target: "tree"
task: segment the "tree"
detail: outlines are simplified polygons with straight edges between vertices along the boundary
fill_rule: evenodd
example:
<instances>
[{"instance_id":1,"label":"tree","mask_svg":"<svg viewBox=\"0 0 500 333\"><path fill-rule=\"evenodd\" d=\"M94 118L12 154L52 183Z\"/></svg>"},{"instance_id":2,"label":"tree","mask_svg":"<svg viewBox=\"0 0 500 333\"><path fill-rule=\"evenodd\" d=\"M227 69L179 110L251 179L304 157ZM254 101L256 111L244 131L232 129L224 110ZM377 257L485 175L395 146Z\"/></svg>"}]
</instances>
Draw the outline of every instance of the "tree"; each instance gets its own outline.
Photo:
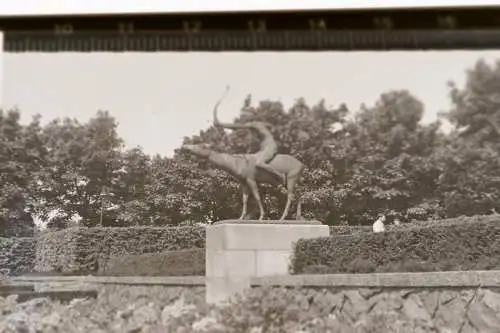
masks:
<instances>
[{"instance_id":1,"label":"tree","mask_svg":"<svg viewBox=\"0 0 500 333\"><path fill-rule=\"evenodd\" d=\"M481 59L477 62L473 68L467 70L465 87L459 88L454 82L450 82L450 96L453 107L443 115L455 127L455 131L450 134L447 144L436 152L436 160L442 171L439 181L439 188L446 214L451 217L460 215L487 214L493 209L499 209L500 193L500 135L494 128L500 116L500 96L498 92L500 87L500 61L490 65Z\"/></svg>"},{"instance_id":2,"label":"tree","mask_svg":"<svg viewBox=\"0 0 500 333\"><path fill-rule=\"evenodd\" d=\"M95 117L90 119L88 123L82 124L76 120L67 118L62 120L56 119L44 127L47 149L45 177L43 181L42 197L44 198L45 205L42 216L47 218L50 211L57 210L60 217L50 227L64 227L63 223L75 215L80 216L84 225L92 226L97 224L112 225L113 221L105 214L100 215L107 202L106 196L117 177L117 171L121 168L120 161L120 149L123 144L116 131L117 124L114 118L110 116L108 112L99 111Z\"/></svg>"},{"instance_id":3,"label":"tree","mask_svg":"<svg viewBox=\"0 0 500 333\"><path fill-rule=\"evenodd\" d=\"M425 127L420 124L423 113L423 104L407 91L392 91L383 94L373 107L363 106L351 121L347 122L330 151L331 178L335 180L335 184L324 182L327 186L316 190L316 201L328 206L331 210L322 218L331 223L347 223L351 224L370 223L377 213L388 213L392 211L405 212L413 206L421 203L422 197L416 194L427 190L427 196L432 197L434 189L434 180L437 176L430 165L428 159L438 139L439 122Z\"/></svg>"},{"instance_id":4,"label":"tree","mask_svg":"<svg viewBox=\"0 0 500 333\"><path fill-rule=\"evenodd\" d=\"M462 90L453 82L449 82L452 109L442 115L445 118L450 121L457 131L462 132L459 136L465 139L472 140L479 144L485 141L497 142L498 138L495 131L488 119L500 117L500 95L499 91L500 77L500 60L490 66L484 59L480 59L474 66L466 71L466 83Z\"/></svg>"},{"instance_id":5,"label":"tree","mask_svg":"<svg viewBox=\"0 0 500 333\"><path fill-rule=\"evenodd\" d=\"M154 225L177 224L187 221L207 222L219 220L224 217L231 217L235 209L234 204L237 196L241 197L236 189L236 184L230 181L226 174L196 163L187 159L179 152L175 158L171 159L158 156L153 158L151 169L153 181L147 187L147 202L151 204L150 213Z\"/></svg>"},{"instance_id":6,"label":"tree","mask_svg":"<svg viewBox=\"0 0 500 333\"><path fill-rule=\"evenodd\" d=\"M37 212L38 206L37 188L40 177L40 172L43 157L45 153L41 132L40 117L36 115L29 124L24 127L20 122L20 112L16 109L6 111L0 110L0 221L2 231L6 234L24 234L28 230L32 230L34 226L31 214Z\"/></svg>"},{"instance_id":7,"label":"tree","mask_svg":"<svg viewBox=\"0 0 500 333\"><path fill-rule=\"evenodd\" d=\"M137 147L125 151L121 154L119 164L120 168L116 170L111 187L111 191L113 194L114 203L113 210L109 212L114 217L116 225L121 225L125 226L151 224L148 188L154 180L151 173L151 159L141 148Z\"/></svg>"}]
</instances>

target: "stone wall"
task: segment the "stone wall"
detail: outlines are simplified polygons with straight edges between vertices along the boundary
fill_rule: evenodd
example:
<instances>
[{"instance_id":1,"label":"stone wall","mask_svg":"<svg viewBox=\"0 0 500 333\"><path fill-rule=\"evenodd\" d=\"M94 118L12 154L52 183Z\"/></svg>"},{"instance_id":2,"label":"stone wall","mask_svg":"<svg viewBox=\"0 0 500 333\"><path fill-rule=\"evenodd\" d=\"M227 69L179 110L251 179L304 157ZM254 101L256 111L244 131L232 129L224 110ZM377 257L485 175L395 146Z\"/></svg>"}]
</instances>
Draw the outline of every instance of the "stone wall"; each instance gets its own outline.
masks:
<instances>
[{"instance_id":1,"label":"stone wall","mask_svg":"<svg viewBox=\"0 0 500 333\"><path fill-rule=\"evenodd\" d=\"M98 295L97 299L76 299L69 303L52 302L46 298L33 299L21 304L15 304L12 298L0 299L0 332L5 333L32 332L59 332L72 333L83 332L106 333L141 332L147 333L168 332L181 332L161 327L162 323L167 323L176 314L182 314L185 309L179 299L185 301L188 306L187 310L194 307L203 305L205 298L204 286L150 285L102 284L91 287L98 290ZM74 288L88 288L92 286L77 283ZM57 289L57 282L52 286ZM192 332L190 329L183 332Z\"/></svg>"},{"instance_id":2,"label":"stone wall","mask_svg":"<svg viewBox=\"0 0 500 333\"><path fill-rule=\"evenodd\" d=\"M294 287L308 291L310 303L329 312L342 323L350 325L361 325L367 321L374 323L377 317L386 314L394 318L390 325L401 325L401 330L394 328L394 332L408 332L408 323L421 330L417 332L464 333L496 333L500 331L500 271L457 271L448 272L396 273L311 275L304 275L254 278L251 285L255 288L267 287Z\"/></svg>"},{"instance_id":3,"label":"stone wall","mask_svg":"<svg viewBox=\"0 0 500 333\"><path fill-rule=\"evenodd\" d=\"M420 332L433 332L494 333L500 331L500 292L496 290L478 288L474 289L449 289L445 288L433 289L418 288L412 289L365 288L351 289L326 289L307 288L301 292L306 292L309 296L309 300L315 306L321 308L342 326L365 326L368 321L372 326L377 322L377 318L391 318L391 325L398 325L398 330L394 326L392 332L409 332L410 327Z\"/></svg>"},{"instance_id":4,"label":"stone wall","mask_svg":"<svg viewBox=\"0 0 500 333\"><path fill-rule=\"evenodd\" d=\"M142 277L138 276L128 277L110 277L88 276L17 276L10 279L12 283L29 284L34 285L35 291L62 290L70 290L95 289L102 290L111 288L122 288L126 289L132 286L139 286L142 288L154 288L156 287L188 289L193 288L204 288L204 277L196 276L192 277L188 276L176 277Z\"/></svg>"},{"instance_id":5,"label":"stone wall","mask_svg":"<svg viewBox=\"0 0 500 333\"><path fill-rule=\"evenodd\" d=\"M312 275L253 278L251 290L246 291L247 297L237 303L233 310L243 309L247 311L257 302L272 303L275 310L284 309L284 313L300 312L302 316L312 315L315 327L322 327L316 321L323 321L327 327L346 328L345 332L386 332L497 333L500 327L500 271L471 271L466 272L409 273ZM100 296L110 300L114 304L123 304L124 298L139 295L149 302L158 303L184 295L198 303L203 301L205 289L203 277L68 277L14 277L12 282L35 283L38 290L98 287ZM366 331L366 326L372 330ZM392 330L385 330L388 326Z\"/></svg>"}]
</instances>

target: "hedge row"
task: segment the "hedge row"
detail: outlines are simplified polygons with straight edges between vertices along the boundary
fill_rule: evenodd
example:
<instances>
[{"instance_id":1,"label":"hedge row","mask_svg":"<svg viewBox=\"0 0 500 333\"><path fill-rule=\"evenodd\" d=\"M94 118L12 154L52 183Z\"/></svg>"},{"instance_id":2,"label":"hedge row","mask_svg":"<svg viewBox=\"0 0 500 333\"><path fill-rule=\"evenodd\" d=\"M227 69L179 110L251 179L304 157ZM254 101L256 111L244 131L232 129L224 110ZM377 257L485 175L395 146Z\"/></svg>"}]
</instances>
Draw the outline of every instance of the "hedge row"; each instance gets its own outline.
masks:
<instances>
[{"instance_id":1,"label":"hedge row","mask_svg":"<svg viewBox=\"0 0 500 333\"><path fill-rule=\"evenodd\" d=\"M122 228L71 228L60 231L43 233L37 238L37 253L35 267L36 272L46 272L57 271L62 273L75 272L83 274L97 273L99 260L105 260L112 256L135 255L149 253L159 253L165 251L172 251L193 248L204 248L205 240L205 229L198 227L185 226L187 227L144 227Z\"/></svg>"},{"instance_id":2,"label":"hedge row","mask_svg":"<svg viewBox=\"0 0 500 333\"><path fill-rule=\"evenodd\" d=\"M422 224L422 227L404 227L400 229L395 228L383 233L373 233L326 237L314 239L302 239L297 242L291 264L291 271L295 274L356 273L420 271L481 270L500 269L500 218L496 216L484 216L472 218L464 218L449 220L445 223Z\"/></svg>"},{"instance_id":3,"label":"hedge row","mask_svg":"<svg viewBox=\"0 0 500 333\"><path fill-rule=\"evenodd\" d=\"M167 251L160 253L136 255L118 256L113 256L105 260L100 260L98 274L104 276L205 276L205 249L195 248L192 249L173 251Z\"/></svg>"},{"instance_id":4,"label":"hedge row","mask_svg":"<svg viewBox=\"0 0 500 333\"><path fill-rule=\"evenodd\" d=\"M45 232L38 235L36 245L37 254L35 259L34 270L38 272L58 272L62 274L92 274L98 271L98 262L114 257L171 251L193 248L205 248L205 231L203 227L195 226L184 226L182 227L146 227L124 228L71 228L55 232ZM397 232L429 227L448 226L459 223L480 222L492 217L475 217L471 218L464 218L403 224L399 226L387 225L387 230ZM386 237L384 236L373 236L372 226L331 226L330 230L332 237L352 237L356 239L370 237ZM320 261L314 265L323 265ZM339 248L340 244L334 247ZM374 264L368 263L369 266Z\"/></svg>"},{"instance_id":5,"label":"hedge row","mask_svg":"<svg viewBox=\"0 0 500 333\"><path fill-rule=\"evenodd\" d=\"M431 219L423 221L414 221L397 225L387 223L385 226L386 231L391 231L411 229L416 228L442 226L446 226L463 223L471 223L483 221L493 217L491 215L487 216L481 215L469 217L463 216L455 218L436 220ZM371 225L365 226L359 226L343 225L341 226L330 226L330 236L337 236L361 234L373 233L373 228Z\"/></svg>"},{"instance_id":6,"label":"hedge row","mask_svg":"<svg viewBox=\"0 0 500 333\"><path fill-rule=\"evenodd\" d=\"M476 215L470 217L466 216L462 216L454 218L435 220L432 219L420 221L413 221L409 223L404 223L398 226L392 225L387 226L386 230L399 230L403 228L415 228L426 227L445 226L449 226L457 224L468 223L482 222L486 221L499 220L500 216L492 215Z\"/></svg>"},{"instance_id":7,"label":"hedge row","mask_svg":"<svg viewBox=\"0 0 500 333\"><path fill-rule=\"evenodd\" d=\"M75 236L76 232L75 227L58 231L53 231L43 232L37 235L36 240L36 254L34 268L35 272L48 272L75 271L79 269L76 266Z\"/></svg>"},{"instance_id":8,"label":"hedge row","mask_svg":"<svg viewBox=\"0 0 500 333\"><path fill-rule=\"evenodd\" d=\"M16 238L13 237L9 238L0 238L0 276L8 276L17 275L24 272L31 271L33 268L35 256L35 239L30 237Z\"/></svg>"},{"instance_id":9,"label":"hedge row","mask_svg":"<svg viewBox=\"0 0 500 333\"><path fill-rule=\"evenodd\" d=\"M10 215L7 219L0 216L0 237L8 238L13 237L23 238L30 237L34 237L35 231L35 226L34 222L32 218L29 214L25 213L15 213L14 215Z\"/></svg>"},{"instance_id":10,"label":"hedge row","mask_svg":"<svg viewBox=\"0 0 500 333\"><path fill-rule=\"evenodd\" d=\"M117 276L193 276L205 274L205 253L204 249L187 249L189 250L169 251L157 254L132 255L122 256L113 256L100 262L98 275ZM480 221L480 218L464 218L437 221L428 221L416 223L410 223L397 226L389 225L387 230L405 230L417 227L422 227L429 228L438 225L451 225L464 222ZM370 233L373 233L371 226L331 226L330 231L332 236L358 235ZM354 263L354 270L363 270L363 260L356 260ZM399 267L395 270L414 270L414 267L408 267L408 264L415 266L415 263L407 262L405 267ZM321 272L321 267L308 267L308 272ZM367 264L369 267L374 265ZM419 269L419 265L415 268Z\"/></svg>"},{"instance_id":11,"label":"hedge row","mask_svg":"<svg viewBox=\"0 0 500 333\"><path fill-rule=\"evenodd\" d=\"M347 235L360 234L364 234L373 232L372 226L354 226L347 225L343 226L330 226L330 236L340 236Z\"/></svg>"}]
</instances>

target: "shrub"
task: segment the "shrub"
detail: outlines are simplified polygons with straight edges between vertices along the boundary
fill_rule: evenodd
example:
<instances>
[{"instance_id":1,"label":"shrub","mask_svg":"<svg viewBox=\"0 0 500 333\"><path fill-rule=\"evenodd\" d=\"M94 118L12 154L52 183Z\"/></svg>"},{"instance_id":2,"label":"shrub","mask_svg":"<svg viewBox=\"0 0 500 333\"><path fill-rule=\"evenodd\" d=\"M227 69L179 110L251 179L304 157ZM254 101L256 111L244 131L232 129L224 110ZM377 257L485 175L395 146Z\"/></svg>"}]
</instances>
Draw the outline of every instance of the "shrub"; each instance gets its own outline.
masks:
<instances>
[{"instance_id":1,"label":"shrub","mask_svg":"<svg viewBox=\"0 0 500 333\"><path fill-rule=\"evenodd\" d=\"M444 224L436 224L431 227L413 227L379 233L358 234L343 236L326 237L313 239L301 239L296 243L295 250L290 269L297 275L311 270L306 268L310 265L323 267L322 273L357 273L374 271L381 272L412 271L440 271L459 270L500 269L500 222L498 217L493 216L477 218L475 223L470 223L470 219Z\"/></svg>"},{"instance_id":2,"label":"shrub","mask_svg":"<svg viewBox=\"0 0 500 333\"><path fill-rule=\"evenodd\" d=\"M470 217L462 216L457 218L447 219L442 219L414 220L407 223L403 223L397 226L391 223L386 223L386 231L401 230L411 228L434 227L439 225L446 226L468 222L470 223L479 222L491 219L492 216L479 215ZM330 236L338 236L373 233L372 225L342 225L340 226L330 226Z\"/></svg>"},{"instance_id":3,"label":"shrub","mask_svg":"<svg viewBox=\"0 0 500 333\"><path fill-rule=\"evenodd\" d=\"M194 227L152 227L112 228L71 228L60 231L43 233L37 238L37 254L35 268L37 272L52 271L58 271L62 273L78 272L82 274L95 273L98 267L98 260L104 260L112 256L134 255L192 248L204 248L205 240L205 228Z\"/></svg>"},{"instance_id":4,"label":"shrub","mask_svg":"<svg viewBox=\"0 0 500 333\"><path fill-rule=\"evenodd\" d=\"M37 235L36 240L36 255L35 259L34 270L38 272L60 272L61 270L68 271L73 271L79 269L74 266L76 262L75 253L76 255L75 242L77 231L75 228L70 228L58 231L50 232L43 232Z\"/></svg>"},{"instance_id":5,"label":"shrub","mask_svg":"<svg viewBox=\"0 0 500 333\"><path fill-rule=\"evenodd\" d=\"M411 228L433 227L438 226L449 226L457 224L468 223L485 222L483 221L497 220L498 218L493 215L477 215L469 217L467 216L462 216L454 218L446 219L437 219L419 220L414 220L408 223L402 223L401 225L397 226L391 224L386 226L386 230L399 230Z\"/></svg>"},{"instance_id":6,"label":"shrub","mask_svg":"<svg viewBox=\"0 0 500 333\"><path fill-rule=\"evenodd\" d=\"M17 275L23 272L32 270L33 268L35 256L35 239L30 237L22 238L16 238L12 237L10 238L0 238L0 276L4 276Z\"/></svg>"},{"instance_id":7,"label":"shrub","mask_svg":"<svg viewBox=\"0 0 500 333\"><path fill-rule=\"evenodd\" d=\"M24 212L14 211L9 211L9 216L0 216L0 237L6 237L4 238L14 237L25 238L29 237L33 237L35 232L35 225L33 219L30 214Z\"/></svg>"},{"instance_id":8,"label":"shrub","mask_svg":"<svg viewBox=\"0 0 500 333\"><path fill-rule=\"evenodd\" d=\"M193 248L205 248L205 228L198 226L190 225L179 227L143 227L121 228L70 228L55 232L42 232L37 237L37 253L35 261L35 272L57 272L61 274L91 274L97 272L99 260L105 260L111 256L138 255L148 253L156 253ZM400 232L410 229L443 226L449 226L462 223L487 221L491 220L492 216L480 216L471 218L463 217L454 219L408 223L398 226L388 225L387 230ZM372 226L331 226L330 231L331 237L359 237L372 236ZM363 266L362 271L371 271L374 264L380 270L376 263L367 263L358 258L358 263L350 263L346 266L344 271L357 271L357 266ZM496 261L482 259L477 265L481 267L496 267Z\"/></svg>"},{"instance_id":9,"label":"shrub","mask_svg":"<svg viewBox=\"0 0 500 333\"><path fill-rule=\"evenodd\" d=\"M345 225L341 226L330 226L330 236L340 236L347 235L360 234L364 234L372 232L372 226L356 226Z\"/></svg>"},{"instance_id":10,"label":"shrub","mask_svg":"<svg viewBox=\"0 0 500 333\"><path fill-rule=\"evenodd\" d=\"M195 248L192 249L173 251L167 251L160 253L154 253L138 255L116 256L111 256L110 258L100 261L99 266L99 275L112 276L205 276L205 249Z\"/></svg>"}]
</instances>

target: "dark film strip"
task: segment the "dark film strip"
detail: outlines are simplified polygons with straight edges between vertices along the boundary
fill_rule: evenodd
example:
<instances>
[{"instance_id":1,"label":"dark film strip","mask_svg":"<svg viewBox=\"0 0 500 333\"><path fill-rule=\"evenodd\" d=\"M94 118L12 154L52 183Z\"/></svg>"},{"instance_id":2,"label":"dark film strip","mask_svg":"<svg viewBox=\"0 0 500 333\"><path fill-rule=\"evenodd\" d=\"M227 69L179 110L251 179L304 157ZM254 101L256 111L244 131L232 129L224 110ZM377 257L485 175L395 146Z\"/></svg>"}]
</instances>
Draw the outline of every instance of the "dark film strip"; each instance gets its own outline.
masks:
<instances>
[{"instance_id":1,"label":"dark film strip","mask_svg":"<svg viewBox=\"0 0 500 333\"><path fill-rule=\"evenodd\" d=\"M179 14L108 15L36 17L0 17L0 30L5 31L4 50L9 52L120 52L197 51L238 51L353 50L472 49L495 49L500 47L500 6L492 7L455 9L445 8L434 9L364 10L334 10L291 12L258 12Z\"/></svg>"}]
</instances>

